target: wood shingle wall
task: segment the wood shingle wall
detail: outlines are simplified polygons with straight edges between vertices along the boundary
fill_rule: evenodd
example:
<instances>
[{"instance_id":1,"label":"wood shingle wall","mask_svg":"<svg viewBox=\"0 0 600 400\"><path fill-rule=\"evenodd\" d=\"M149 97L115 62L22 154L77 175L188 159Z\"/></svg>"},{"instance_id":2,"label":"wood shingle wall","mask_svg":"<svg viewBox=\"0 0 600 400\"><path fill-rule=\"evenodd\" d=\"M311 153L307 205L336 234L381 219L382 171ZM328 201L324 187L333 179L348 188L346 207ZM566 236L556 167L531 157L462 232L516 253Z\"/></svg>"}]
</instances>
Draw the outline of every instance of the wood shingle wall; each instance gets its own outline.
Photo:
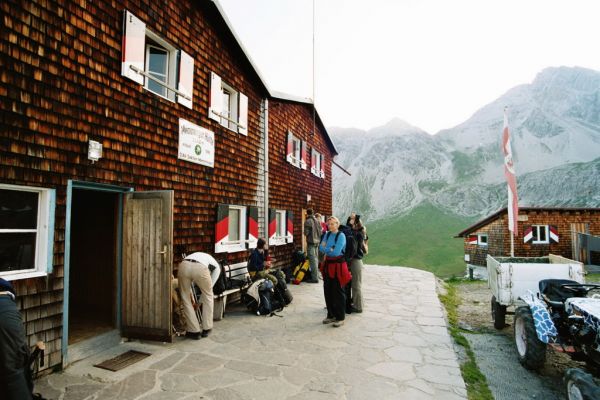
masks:
<instances>
[{"instance_id":1,"label":"wood shingle wall","mask_svg":"<svg viewBox=\"0 0 600 400\"><path fill-rule=\"evenodd\" d=\"M301 210L311 207L323 215L332 215L332 160L334 153L325 140L326 133L317 121L313 126L313 105L298 103L282 100L270 99L269 106L269 207L275 209L294 210L294 243L276 247L274 254L279 265L290 265L292 249L301 247L303 232ZM298 138L307 142L309 156L307 169L298 168L286 161L287 134L289 130ZM323 179L311 174L310 167L310 151L312 147L324 155L324 166L325 178ZM311 195L311 201L307 203L307 195Z\"/></svg>"},{"instance_id":2,"label":"wood shingle wall","mask_svg":"<svg viewBox=\"0 0 600 400\"><path fill-rule=\"evenodd\" d=\"M139 191L175 190L174 245L185 245L188 252L197 251L213 253L217 203L260 206L261 176L259 165L261 138L261 106L268 92L212 2L187 0L167 2L146 0L132 1L7 0L0 3L0 183L56 189L53 273L47 277L14 281L31 344L43 339L47 344L46 367L60 365L62 322L67 181L74 180L129 187ZM301 244L300 208L306 208L306 193L311 194L316 208L327 215L331 213L331 153L325 144L322 127L312 136L312 106L282 101L271 101L269 127L270 206L294 210L294 246ZM161 97L121 75L121 64L124 10L128 10L144 22L147 28L195 58L193 110ZM228 85L248 96L248 136L238 134L208 118L210 71L216 72ZM215 166L211 168L178 159L179 117L215 132ZM324 181L285 162L285 146L287 128L326 155ZM95 164L87 159L88 140L95 140L103 144L103 157ZM231 263L247 260L247 251L227 255ZM276 249L283 260L291 244Z\"/></svg>"}]
</instances>

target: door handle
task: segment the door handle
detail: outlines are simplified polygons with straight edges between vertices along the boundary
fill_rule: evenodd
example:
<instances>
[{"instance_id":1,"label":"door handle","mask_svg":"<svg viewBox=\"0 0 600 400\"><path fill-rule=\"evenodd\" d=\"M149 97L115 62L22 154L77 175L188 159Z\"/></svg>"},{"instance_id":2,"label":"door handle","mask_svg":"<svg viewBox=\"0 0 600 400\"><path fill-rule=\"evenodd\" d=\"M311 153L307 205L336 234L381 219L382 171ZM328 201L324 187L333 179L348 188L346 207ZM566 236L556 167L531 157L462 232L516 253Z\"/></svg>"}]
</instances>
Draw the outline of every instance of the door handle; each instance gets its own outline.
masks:
<instances>
[{"instance_id":1,"label":"door handle","mask_svg":"<svg viewBox=\"0 0 600 400\"><path fill-rule=\"evenodd\" d=\"M166 264L166 258L168 249L167 245L164 245L163 247L163 251L157 251L157 254L162 254L163 264Z\"/></svg>"}]
</instances>

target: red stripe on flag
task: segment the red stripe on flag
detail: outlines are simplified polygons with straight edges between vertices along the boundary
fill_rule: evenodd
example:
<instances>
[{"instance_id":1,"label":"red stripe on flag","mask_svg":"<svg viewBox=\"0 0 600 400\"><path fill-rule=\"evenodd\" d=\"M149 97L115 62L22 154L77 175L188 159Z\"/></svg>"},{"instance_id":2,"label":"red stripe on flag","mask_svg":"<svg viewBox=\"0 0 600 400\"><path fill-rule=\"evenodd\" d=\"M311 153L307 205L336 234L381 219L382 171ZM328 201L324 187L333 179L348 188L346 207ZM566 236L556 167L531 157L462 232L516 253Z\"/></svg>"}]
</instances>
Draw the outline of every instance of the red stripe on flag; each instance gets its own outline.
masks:
<instances>
[{"instance_id":1,"label":"red stripe on flag","mask_svg":"<svg viewBox=\"0 0 600 400\"><path fill-rule=\"evenodd\" d=\"M504 168L505 176L507 181L508 191L509 192L508 197L509 204L507 205L509 220L509 230L513 232L513 236L518 235L518 199L516 179L514 168L511 144L510 132L508 126L508 120L505 108L504 115L503 138Z\"/></svg>"}]
</instances>

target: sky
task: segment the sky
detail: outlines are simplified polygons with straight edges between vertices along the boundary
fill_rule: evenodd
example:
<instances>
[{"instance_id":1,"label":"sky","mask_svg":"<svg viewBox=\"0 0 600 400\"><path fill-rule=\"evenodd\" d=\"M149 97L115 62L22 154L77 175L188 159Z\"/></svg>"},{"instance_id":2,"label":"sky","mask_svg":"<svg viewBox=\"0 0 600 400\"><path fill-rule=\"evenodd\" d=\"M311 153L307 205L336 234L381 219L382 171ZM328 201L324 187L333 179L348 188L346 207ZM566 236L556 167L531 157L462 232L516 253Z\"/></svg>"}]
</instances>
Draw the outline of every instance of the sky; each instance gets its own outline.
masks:
<instances>
[{"instance_id":1,"label":"sky","mask_svg":"<svg viewBox=\"0 0 600 400\"><path fill-rule=\"evenodd\" d=\"M515 86L531 82L540 71L549 66L579 66L600 71L600 0L313 0L306 0L219 0L241 41L271 90L312 98L326 127L349 127L368 129L382 125L396 116L432 134L463 122L479 109ZM313 14L314 18L314 64L313 59Z\"/></svg>"}]
</instances>

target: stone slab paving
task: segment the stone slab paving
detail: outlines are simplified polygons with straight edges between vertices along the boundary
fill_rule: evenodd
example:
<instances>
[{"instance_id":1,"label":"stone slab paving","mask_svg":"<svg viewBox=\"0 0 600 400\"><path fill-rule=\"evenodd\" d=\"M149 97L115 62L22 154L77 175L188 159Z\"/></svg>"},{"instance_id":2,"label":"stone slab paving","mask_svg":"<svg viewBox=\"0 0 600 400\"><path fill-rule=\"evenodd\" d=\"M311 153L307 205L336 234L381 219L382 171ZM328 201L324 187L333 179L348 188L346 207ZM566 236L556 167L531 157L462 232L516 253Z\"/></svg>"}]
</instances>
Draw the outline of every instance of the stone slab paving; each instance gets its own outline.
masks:
<instances>
[{"instance_id":1,"label":"stone slab paving","mask_svg":"<svg viewBox=\"0 0 600 400\"><path fill-rule=\"evenodd\" d=\"M62 372L43 377L36 382L36 390L50 399L120 399L190 399L231 400L242 399L281 400L378 399L467 399L466 391L451 340L446 328L443 311L436 294L434 275L423 271L399 267L366 266L363 275L365 306L364 313L348 315L345 326L338 328L320 323L325 316L322 284L304 284L292 287L294 302L281 313L282 317L258 317L247 312L241 307L232 307L224 320L216 322L210 337L196 341L180 338L169 344L129 342L74 364ZM151 356L116 373L91 366L130 349L151 352Z\"/></svg>"}]
</instances>

